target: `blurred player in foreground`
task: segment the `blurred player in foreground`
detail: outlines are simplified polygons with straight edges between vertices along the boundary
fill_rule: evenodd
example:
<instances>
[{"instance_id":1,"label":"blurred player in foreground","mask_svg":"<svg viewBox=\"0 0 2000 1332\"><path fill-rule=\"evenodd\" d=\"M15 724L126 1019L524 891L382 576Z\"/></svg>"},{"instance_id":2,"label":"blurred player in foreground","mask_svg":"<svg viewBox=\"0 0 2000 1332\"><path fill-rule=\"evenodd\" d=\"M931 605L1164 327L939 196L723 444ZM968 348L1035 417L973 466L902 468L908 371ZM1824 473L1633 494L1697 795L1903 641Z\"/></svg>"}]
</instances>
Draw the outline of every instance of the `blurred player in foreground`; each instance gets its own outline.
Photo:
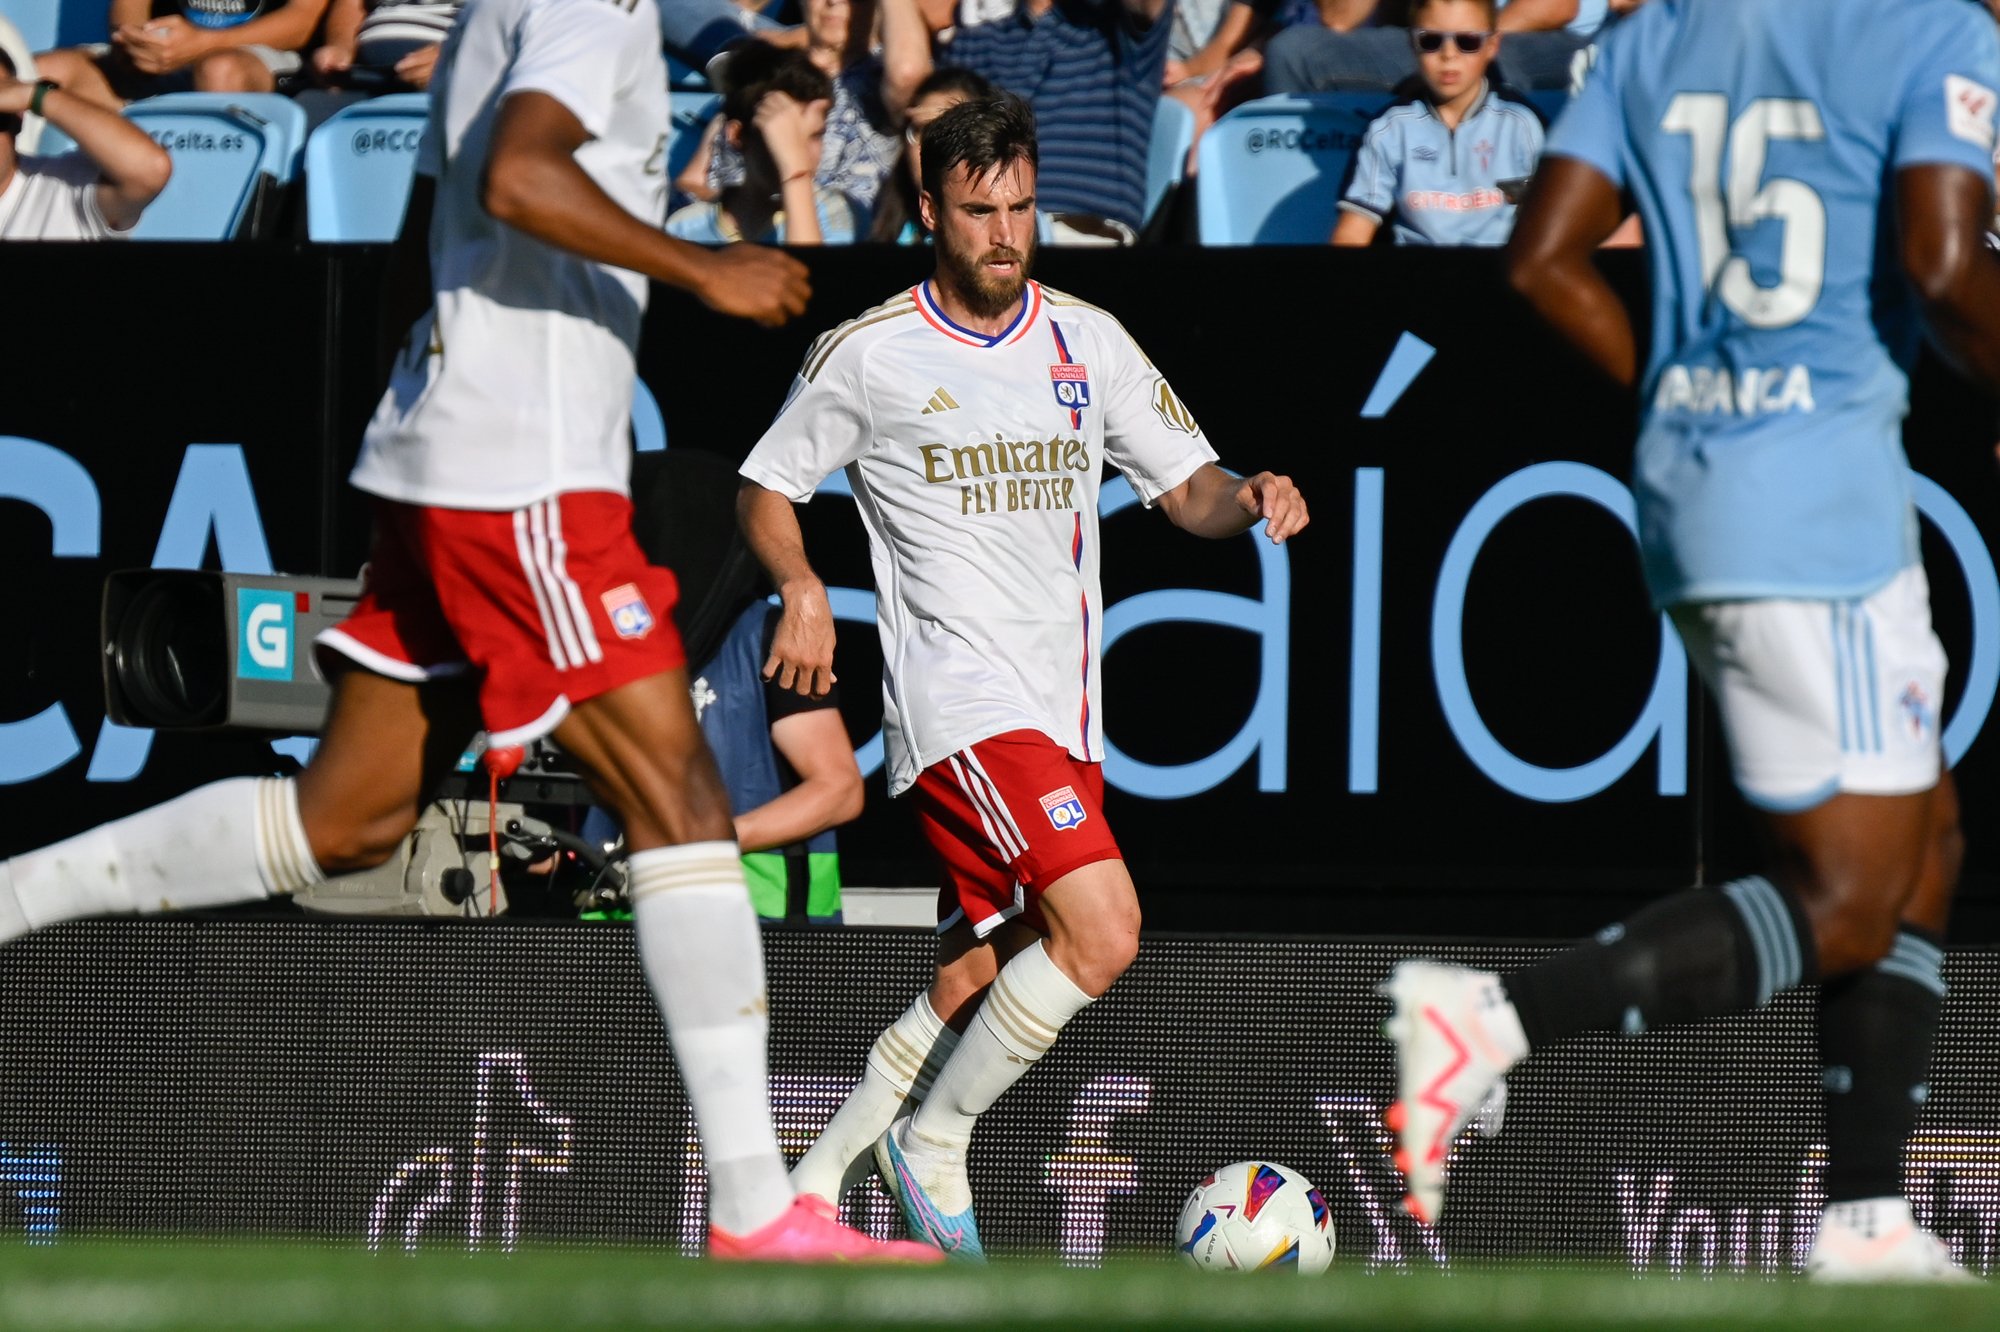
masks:
<instances>
[{"instance_id":1,"label":"blurred player in foreground","mask_svg":"<svg viewBox=\"0 0 2000 1332\"><path fill-rule=\"evenodd\" d=\"M2000 263L1984 251L2000 62L1992 17L1967 0L1825 0L1806 11L1787 0L1657 0L1607 35L1595 71L1556 129L1510 245L1511 278L1536 309L1609 376L1639 387L1644 408L1635 469L1643 559L1653 599L1669 613L1718 706L1739 790L1762 813L1770 871L1669 897L1571 951L1507 977L1408 962L1387 983L1399 1053L1398 1156L1420 1218L1437 1218L1452 1141L1506 1069L1530 1051L1582 1032L1635 1031L1754 1008L1792 985L1819 982L1818 1039L1826 1092L1827 1196L1807 1270L1825 1279L1968 1279L1939 1240L1917 1227L1901 1191L1901 1155L1921 1105L1944 991L1941 944L1961 854L1956 795L1942 766L1939 726L1946 662L1931 625L1909 472L1899 437L1922 316L1948 358L1987 384L2000 384ZM1592 252L1622 218L1621 190L1635 195L1653 268L1651 360L1640 373L1631 318L1592 264Z\"/></svg>"},{"instance_id":2,"label":"blurred player in foreground","mask_svg":"<svg viewBox=\"0 0 2000 1332\"><path fill-rule=\"evenodd\" d=\"M483 723L496 751L551 733L628 830L635 932L698 1121L711 1182L711 1254L738 1259L805 1261L935 1256L918 1245L882 1246L796 1199L772 1130L766 1077L766 1005L761 945L734 842L729 800L695 723L671 608L678 592L671 572L648 566L630 531L628 418L647 277L687 289L720 311L775 325L805 309L807 276L792 259L747 246L713 254L661 233L666 191L660 152L668 104L655 0L473 0L446 41L433 82L433 110L408 237L436 204L429 240L433 310L414 326L365 438L353 482L379 500L368 584L351 618L322 636L322 661L339 672L321 746L297 780L244 778L217 783L0 867L0 938L82 914L208 906L294 891L334 873L379 865L413 828L425 798Z\"/></svg>"},{"instance_id":3,"label":"blurred player in foreground","mask_svg":"<svg viewBox=\"0 0 2000 1332\"><path fill-rule=\"evenodd\" d=\"M914 1236L967 1260L981 1257L965 1160L975 1120L1050 1048L1061 1028L1128 968L1138 948L1139 901L1103 814L1098 503L1102 463L1115 464L1145 504L1196 535L1226 539L1260 522L1280 544L1307 525L1307 508L1290 479L1263 472L1245 479L1220 469L1192 416L1114 318L1029 279L1035 244L1036 137L1032 113L1012 97L966 101L939 116L922 134L920 210L938 248L934 277L819 338L810 351L784 410L745 462L738 509L746 535L782 594L784 613L766 669L799 692L822 693L831 681L834 629L824 587L809 565L793 505L845 466L871 538L885 665L885 727L891 794L911 793L922 831L942 865L939 965L934 983L872 1047L861 1083L793 1174L801 1194L834 1203L874 1157Z\"/></svg>"}]
</instances>

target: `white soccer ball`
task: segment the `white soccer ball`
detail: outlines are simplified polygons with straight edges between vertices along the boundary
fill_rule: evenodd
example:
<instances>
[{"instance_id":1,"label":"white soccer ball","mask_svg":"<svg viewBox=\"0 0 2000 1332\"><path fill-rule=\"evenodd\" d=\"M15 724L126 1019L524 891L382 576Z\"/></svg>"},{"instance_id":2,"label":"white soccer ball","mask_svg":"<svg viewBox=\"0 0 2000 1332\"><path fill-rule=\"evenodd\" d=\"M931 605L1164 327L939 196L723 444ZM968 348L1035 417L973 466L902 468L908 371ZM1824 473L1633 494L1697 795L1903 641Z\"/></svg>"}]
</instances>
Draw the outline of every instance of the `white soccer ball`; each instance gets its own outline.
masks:
<instances>
[{"instance_id":1,"label":"white soccer ball","mask_svg":"<svg viewBox=\"0 0 2000 1332\"><path fill-rule=\"evenodd\" d=\"M1313 1275L1325 1271L1331 1263L1335 1246L1330 1211L1321 1195L1303 1175L1287 1167L1260 1161L1244 1161L1220 1168L1196 1186L1183 1207L1176 1232L1181 1258L1195 1267L1221 1271L1275 1269Z\"/></svg>"}]
</instances>

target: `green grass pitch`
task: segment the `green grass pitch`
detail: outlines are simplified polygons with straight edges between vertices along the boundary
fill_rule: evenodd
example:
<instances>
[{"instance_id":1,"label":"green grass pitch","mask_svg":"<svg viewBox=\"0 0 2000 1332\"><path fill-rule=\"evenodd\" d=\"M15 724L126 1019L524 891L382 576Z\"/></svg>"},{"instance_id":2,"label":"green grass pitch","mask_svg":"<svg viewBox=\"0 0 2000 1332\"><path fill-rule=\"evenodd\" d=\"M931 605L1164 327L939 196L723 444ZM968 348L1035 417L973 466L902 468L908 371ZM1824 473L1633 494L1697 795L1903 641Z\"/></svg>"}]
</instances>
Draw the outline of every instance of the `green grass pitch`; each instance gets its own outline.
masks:
<instances>
[{"instance_id":1,"label":"green grass pitch","mask_svg":"<svg viewBox=\"0 0 2000 1332\"><path fill-rule=\"evenodd\" d=\"M802 1329L1199 1329L1594 1329L1797 1328L1801 1329L2000 1328L2000 1287L1841 1289L1790 1281L1645 1278L1614 1269L1485 1269L1419 1276L1373 1275L1339 1267L1323 1277L1205 1274L1150 1260L1114 1262L1099 1271L1009 1260L984 1269L929 1270L753 1268L700 1263L632 1249L537 1249L514 1253L385 1255L301 1246L66 1241L54 1246L0 1248L0 1328L58 1332L68 1329L191 1329L516 1328L550 1332L573 1328Z\"/></svg>"}]
</instances>

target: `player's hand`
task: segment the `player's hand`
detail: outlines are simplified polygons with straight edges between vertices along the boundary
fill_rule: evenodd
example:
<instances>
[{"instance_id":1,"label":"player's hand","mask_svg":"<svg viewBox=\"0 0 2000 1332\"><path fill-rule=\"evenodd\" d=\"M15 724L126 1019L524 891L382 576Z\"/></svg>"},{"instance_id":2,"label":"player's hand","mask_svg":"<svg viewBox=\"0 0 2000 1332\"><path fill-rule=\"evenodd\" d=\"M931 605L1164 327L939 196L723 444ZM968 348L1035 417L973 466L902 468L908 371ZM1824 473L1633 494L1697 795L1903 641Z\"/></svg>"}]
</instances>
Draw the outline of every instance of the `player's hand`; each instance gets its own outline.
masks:
<instances>
[{"instance_id":1,"label":"player's hand","mask_svg":"<svg viewBox=\"0 0 2000 1332\"><path fill-rule=\"evenodd\" d=\"M176 14L149 19L146 23L127 25L118 31L123 37L119 42L140 72L155 75L171 73L190 65L214 49L215 37Z\"/></svg>"},{"instance_id":2,"label":"player's hand","mask_svg":"<svg viewBox=\"0 0 2000 1332\"><path fill-rule=\"evenodd\" d=\"M27 112L32 102L35 85L31 82L0 76L0 114L20 115Z\"/></svg>"},{"instance_id":3,"label":"player's hand","mask_svg":"<svg viewBox=\"0 0 2000 1332\"><path fill-rule=\"evenodd\" d=\"M1244 479L1235 495L1236 504L1246 512L1264 520L1267 534L1274 544L1280 544L1307 526L1310 520L1306 502L1290 478L1265 471Z\"/></svg>"},{"instance_id":4,"label":"player's hand","mask_svg":"<svg viewBox=\"0 0 2000 1332\"><path fill-rule=\"evenodd\" d=\"M711 308L723 314L748 319L767 327L776 327L803 312L812 293L806 267L798 261L778 251L751 244L737 244L710 252L696 295Z\"/></svg>"},{"instance_id":5,"label":"player's hand","mask_svg":"<svg viewBox=\"0 0 2000 1332\"><path fill-rule=\"evenodd\" d=\"M788 181L795 176L812 174L817 166L817 155L807 127L807 105L782 91L765 94L753 113L753 123L769 151L780 181Z\"/></svg>"},{"instance_id":6,"label":"player's hand","mask_svg":"<svg viewBox=\"0 0 2000 1332\"><path fill-rule=\"evenodd\" d=\"M401 58L394 66L394 72L403 83L417 90L428 90L442 44L434 43L416 49Z\"/></svg>"},{"instance_id":7,"label":"player's hand","mask_svg":"<svg viewBox=\"0 0 2000 1332\"><path fill-rule=\"evenodd\" d=\"M789 585L780 593L783 606L780 620L774 632L771 651L762 671L763 678L807 698L824 698L836 681L832 666L836 635L831 608L823 584L815 581Z\"/></svg>"}]
</instances>

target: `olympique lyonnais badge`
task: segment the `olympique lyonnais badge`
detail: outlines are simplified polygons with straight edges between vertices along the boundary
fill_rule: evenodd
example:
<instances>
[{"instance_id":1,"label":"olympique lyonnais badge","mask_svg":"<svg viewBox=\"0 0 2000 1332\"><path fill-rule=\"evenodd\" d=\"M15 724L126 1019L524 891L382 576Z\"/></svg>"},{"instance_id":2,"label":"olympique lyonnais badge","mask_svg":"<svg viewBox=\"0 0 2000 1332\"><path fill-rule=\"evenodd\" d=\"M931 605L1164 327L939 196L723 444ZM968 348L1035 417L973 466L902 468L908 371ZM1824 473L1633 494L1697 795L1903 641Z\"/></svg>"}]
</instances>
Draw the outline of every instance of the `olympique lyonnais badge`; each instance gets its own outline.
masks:
<instances>
[{"instance_id":1,"label":"olympique lyonnais badge","mask_svg":"<svg viewBox=\"0 0 2000 1332\"><path fill-rule=\"evenodd\" d=\"M643 639L655 626L655 620L643 596L635 585L629 583L603 593L602 602L614 630L622 639Z\"/></svg>"},{"instance_id":2,"label":"olympique lyonnais badge","mask_svg":"<svg viewBox=\"0 0 2000 1332\"><path fill-rule=\"evenodd\" d=\"M1063 408L1075 412L1090 405L1090 391L1086 366L1082 364L1054 364L1049 367L1056 400Z\"/></svg>"},{"instance_id":3,"label":"olympique lyonnais badge","mask_svg":"<svg viewBox=\"0 0 2000 1332\"><path fill-rule=\"evenodd\" d=\"M1087 819L1087 812L1071 786L1065 786L1040 797L1040 803L1052 825L1057 831L1066 831L1076 828Z\"/></svg>"}]
</instances>

